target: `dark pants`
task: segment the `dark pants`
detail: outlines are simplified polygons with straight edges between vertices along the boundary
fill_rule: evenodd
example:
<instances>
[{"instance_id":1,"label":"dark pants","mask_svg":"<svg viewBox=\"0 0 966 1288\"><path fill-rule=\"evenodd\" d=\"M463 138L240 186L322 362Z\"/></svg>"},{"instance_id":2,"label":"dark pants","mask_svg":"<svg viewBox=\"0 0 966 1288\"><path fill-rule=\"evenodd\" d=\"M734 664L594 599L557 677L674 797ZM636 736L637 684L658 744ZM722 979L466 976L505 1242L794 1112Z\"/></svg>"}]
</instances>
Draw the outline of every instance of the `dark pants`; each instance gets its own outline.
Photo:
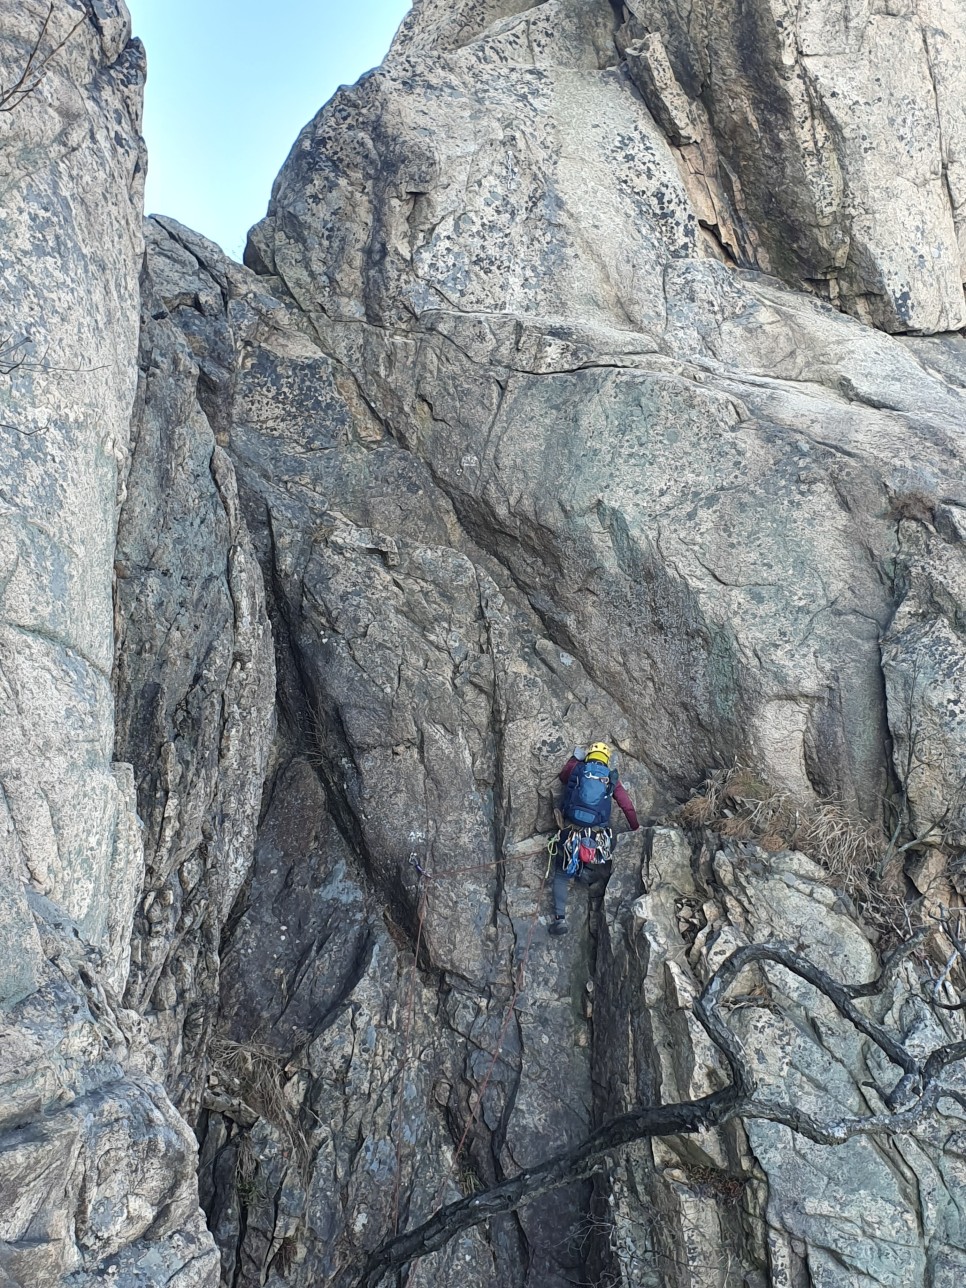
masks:
<instances>
[{"instance_id":1,"label":"dark pants","mask_svg":"<svg viewBox=\"0 0 966 1288\"><path fill-rule=\"evenodd\" d=\"M553 898L555 915L560 918L565 917L569 883L574 882L584 885L597 885L606 881L610 874L612 866L610 861L603 863L589 865L581 864L573 877L568 877L563 869L562 856L558 855L555 865L553 881Z\"/></svg>"}]
</instances>

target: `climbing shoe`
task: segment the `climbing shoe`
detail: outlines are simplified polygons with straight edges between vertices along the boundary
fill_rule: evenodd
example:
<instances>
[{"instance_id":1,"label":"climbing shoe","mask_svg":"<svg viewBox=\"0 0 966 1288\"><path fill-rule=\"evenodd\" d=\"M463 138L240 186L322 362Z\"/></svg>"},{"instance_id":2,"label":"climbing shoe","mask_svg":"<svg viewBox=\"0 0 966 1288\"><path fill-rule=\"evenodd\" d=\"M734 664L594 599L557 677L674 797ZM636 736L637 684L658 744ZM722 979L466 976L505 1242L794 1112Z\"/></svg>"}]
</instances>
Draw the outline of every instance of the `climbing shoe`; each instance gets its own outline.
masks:
<instances>
[{"instance_id":1,"label":"climbing shoe","mask_svg":"<svg viewBox=\"0 0 966 1288\"><path fill-rule=\"evenodd\" d=\"M562 936L568 933L568 926L565 917L558 917L548 926L549 934L556 936Z\"/></svg>"}]
</instances>

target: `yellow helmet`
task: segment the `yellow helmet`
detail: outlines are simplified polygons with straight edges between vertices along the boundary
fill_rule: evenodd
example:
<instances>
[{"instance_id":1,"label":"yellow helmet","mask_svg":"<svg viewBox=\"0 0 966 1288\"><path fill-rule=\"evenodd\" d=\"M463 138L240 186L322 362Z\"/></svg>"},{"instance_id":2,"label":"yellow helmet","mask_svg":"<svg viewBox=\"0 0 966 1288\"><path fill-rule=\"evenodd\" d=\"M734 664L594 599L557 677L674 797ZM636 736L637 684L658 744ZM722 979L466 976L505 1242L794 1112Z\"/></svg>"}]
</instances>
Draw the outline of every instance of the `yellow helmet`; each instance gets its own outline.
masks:
<instances>
[{"instance_id":1,"label":"yellow helmet","mask_svg":"<svg viewBox=\"0 0 966 1288\"><path fill-rule=\"evenodd\" d=\"M611 748L606 744L602 742L597 742L592 744L586 756L586 761L596 761L608 765L611 757Z\"/></svg>"}]
</instances>

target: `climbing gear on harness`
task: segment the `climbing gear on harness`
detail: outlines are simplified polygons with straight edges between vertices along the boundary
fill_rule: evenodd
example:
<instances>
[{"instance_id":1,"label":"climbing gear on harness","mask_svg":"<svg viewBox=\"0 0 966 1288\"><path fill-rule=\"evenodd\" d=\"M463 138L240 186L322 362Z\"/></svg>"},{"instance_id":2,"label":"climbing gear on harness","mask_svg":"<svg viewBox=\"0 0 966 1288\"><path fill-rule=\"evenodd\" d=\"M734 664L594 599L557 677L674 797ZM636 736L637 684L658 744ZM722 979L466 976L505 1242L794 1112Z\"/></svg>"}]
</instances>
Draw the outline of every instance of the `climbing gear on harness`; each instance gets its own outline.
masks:
<instances>
[{"instance_id":1,"label":"climbing gear on harness","mask_svg":"<svg viewBox=\"0 0 966 1288\"><path fill-rule=\"evenodd\" d=\"M606 743L600 742L594 742L586 754L586 760L599 762L605 765L609 765L611 757L611 748Z\"/></svg>"},{"instance_id":2,"label":"climbing gear on harness","mask_svg":"<svg viewBox=\"0 0 966 1288\"><path fill-rule=\"evenodd\" d=\"M545 879L549 877L559 850L559 844L563 831L559 830L551 835L547 843L548 859L548 863L545 875Z\"/></svg>"},{"instance_id":3,"label":"climbing gear on harness","mask_svg":"<svg viewBox=\"0 0 966 1288\"><path fill-rule=\"evenodd\" d=\"M548 851L551 865L560 854L560 867L566 876L574 878L583 865L601 864L610 860L613 843L613 836L609 829L561 829L548 841Z\"/></svg>"},{"instance_id":4,"label":"climbing gear on harness","mask_svg":"<svg viewBox=\"0 0 966 1288\"><path fill-rule=\"evenodd\" d=\"M612 796L618 781L617 769L610 769L599 761L592 761L588 758L586 762L579 762L572 771L565 789L561 810L567 821L580 827L601 828L606 827L610 820Z\"/></svg>"}]
</instances>

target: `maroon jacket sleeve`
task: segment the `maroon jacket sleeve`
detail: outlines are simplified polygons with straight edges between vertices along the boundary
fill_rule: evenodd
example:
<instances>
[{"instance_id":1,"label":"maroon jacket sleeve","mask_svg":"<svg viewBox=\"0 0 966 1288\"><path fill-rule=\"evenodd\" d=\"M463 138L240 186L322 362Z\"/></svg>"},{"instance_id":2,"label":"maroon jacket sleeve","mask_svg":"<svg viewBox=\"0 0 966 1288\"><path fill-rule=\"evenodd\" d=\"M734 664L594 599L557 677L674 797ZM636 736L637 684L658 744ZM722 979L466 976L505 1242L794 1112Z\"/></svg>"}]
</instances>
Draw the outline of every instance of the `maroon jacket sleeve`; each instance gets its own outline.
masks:
<instances>
[{"instance_id":1,"label":"maroon jacket sleeve","mask_svg":"<svg viewBox=\"0 0 966 1288\"><path fill-rule=\"evenodd\" d=\"M619 781L614 790L614 799L625 815L631 831L639 829L639 823L636 811L625 789Z\"/></svg>"},{"instance_id":2,"label":"maroon jacket sleeve","mask_svg":"<svg viewBox=\"0 0 966 1288\"><path fill-rule=\"evenodd\" d=\"M558 776L561 782L566 783L575 767L579 762L576 756L571 756L561 771Z\"/></svg>"}]
</instances>

